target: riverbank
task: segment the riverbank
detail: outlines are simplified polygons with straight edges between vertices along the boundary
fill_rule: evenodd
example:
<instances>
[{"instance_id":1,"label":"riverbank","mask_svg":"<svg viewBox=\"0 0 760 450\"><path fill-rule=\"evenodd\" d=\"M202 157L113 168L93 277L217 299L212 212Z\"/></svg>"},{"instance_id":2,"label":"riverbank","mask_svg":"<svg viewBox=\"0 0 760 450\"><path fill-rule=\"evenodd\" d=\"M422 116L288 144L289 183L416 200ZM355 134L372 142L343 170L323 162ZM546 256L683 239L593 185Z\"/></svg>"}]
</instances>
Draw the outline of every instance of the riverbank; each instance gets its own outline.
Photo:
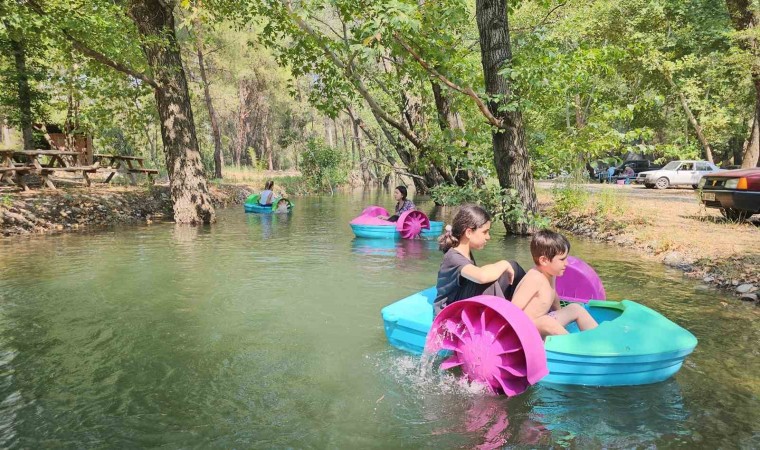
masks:
<instances>
[{"instance_id":1,"label":"riverbank","mask_svg":"<svg viewBox=\"0 0 760 450\"><path fill-rule=\"evenodd\" d=\"M67 187L55 191L43 190L34 190L26 192L10 192L0 193L0 235L6 236L56 232L119 224L149 223L172 220L172 208L168 185L142 186L99 186L91 188ZM213 204L217 207L243 203L246 197L252 192L249 187L242 185L233 185L211 184L210 188Z\"/></svg>"},{"instance_id":2,"label":"riverbank","mask_svg":"<svg viewBox=\"0 0 760 450\"><path fill-rule=\"evenodd\" d=\"M756 222L732 222L723 218L717 210L704 208L698 200L694 191L678 190L658 198L658 192L635 187L570 185L557 185L553 187L543 186L537 190L541 210L552 222L554 226L576 235L634 250L645 258L658 260L667 265L684 271L685 276L732 293L743 300L758 302L760 282L760 225Z\"/></svg>"}]
</instances>

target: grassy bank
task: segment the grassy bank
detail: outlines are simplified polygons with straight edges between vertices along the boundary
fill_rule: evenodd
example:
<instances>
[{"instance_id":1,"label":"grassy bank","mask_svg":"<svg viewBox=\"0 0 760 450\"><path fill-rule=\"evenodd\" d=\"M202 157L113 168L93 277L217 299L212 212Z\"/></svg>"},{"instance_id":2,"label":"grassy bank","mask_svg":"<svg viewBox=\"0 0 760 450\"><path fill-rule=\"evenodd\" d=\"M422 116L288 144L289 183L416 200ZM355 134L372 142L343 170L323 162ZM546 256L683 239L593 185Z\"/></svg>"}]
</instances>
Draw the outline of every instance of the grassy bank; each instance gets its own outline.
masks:
<instances>
[{"instance_id":1,"label":"grassy bank","mask_svg":"<svg viewBox=\"0 0 760 450\"><path fill-rule=\"evenodd\" d=\"M632 249L646 257L656 259L670 266L682 269L687 276L732 292L746 300L756 301L760 284L760 228L755 222L733 222L723 218L718 211L704 208L693 193L676 192L685 198L678 200L660 198L653 190L651 196L633 197L641 192L621 189L616 186L591 187L581 184L567 184L537 190L542 213L550 218L554 226L578 235Z\"/></svg>"}]
</instances>

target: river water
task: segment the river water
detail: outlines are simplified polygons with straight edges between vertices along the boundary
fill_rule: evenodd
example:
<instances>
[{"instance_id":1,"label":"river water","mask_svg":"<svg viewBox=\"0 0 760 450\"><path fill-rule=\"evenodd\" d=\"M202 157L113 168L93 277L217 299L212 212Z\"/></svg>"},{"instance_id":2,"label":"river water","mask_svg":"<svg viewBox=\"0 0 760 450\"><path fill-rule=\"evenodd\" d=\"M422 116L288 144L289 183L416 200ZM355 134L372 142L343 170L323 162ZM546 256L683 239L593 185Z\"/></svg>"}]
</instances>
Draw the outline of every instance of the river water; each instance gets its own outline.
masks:
<instances>
[{"instance_id":1,"label":"river water","mask_svg":"<svg viewBox=\"0 0 760 450\"><path fill-rule=\"evenodd\" d=\"M0 447L29 448L52 447L100 448L131 447L204 448L418 448L651 447L760 448L760 330L758 309L682 277L681 273L612 246L573 240L571 253L588 261L603 278L609 299L630 298L656 309L695 334L700 343L676 377L655 385L619 388L553 388L538 386L515 398L494 397L449 375L422 366L417 358L391 348L385 340L379 311L385 305L434 283L441 255L432 243L420 241L386 242L355 240L347 223L367 204L392 204L390 195L375 192L295 199L297 206L290 216L245 215L241 206L219 211L219 224L198 228L159 224L48 236L0 239ZM508 257L530 266L528 239L507 237L497 224L488 247L476 255L481 264ZM421 209L442 220L452 211L436 211L430 202L420 202Z\"/></svg>"}]
</instances>

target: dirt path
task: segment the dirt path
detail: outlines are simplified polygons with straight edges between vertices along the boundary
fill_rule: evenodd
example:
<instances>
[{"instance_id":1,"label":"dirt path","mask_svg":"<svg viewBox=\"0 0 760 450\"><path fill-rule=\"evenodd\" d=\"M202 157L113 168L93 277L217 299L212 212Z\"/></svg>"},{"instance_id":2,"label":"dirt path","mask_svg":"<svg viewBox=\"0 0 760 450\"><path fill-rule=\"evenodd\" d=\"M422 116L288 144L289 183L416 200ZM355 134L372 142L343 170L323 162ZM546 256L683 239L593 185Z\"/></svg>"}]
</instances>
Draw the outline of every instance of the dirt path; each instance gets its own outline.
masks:
<instances>
[{"instance_id":1,"label":"dirt path","mask_svg":"<svg viewBox=\"0 0 760 450\"><path fill-rule=\"evenodd\" d=\"M586 194L582 207L576 207L571 211L557 211L558 190L550 184L539 183L538 195L542 208L552 218L555 225L577 234L639 250L644 256L657 259L668 265L681 268L690 276L732 291L748 300L756 300L760 286L760 217L755 216L752 221L738 223L725 220L717 209L704 208L693 191L684 189L659 191L629 186L603 185L576 185L576 189Z\"/></svg>"}]
</instances>

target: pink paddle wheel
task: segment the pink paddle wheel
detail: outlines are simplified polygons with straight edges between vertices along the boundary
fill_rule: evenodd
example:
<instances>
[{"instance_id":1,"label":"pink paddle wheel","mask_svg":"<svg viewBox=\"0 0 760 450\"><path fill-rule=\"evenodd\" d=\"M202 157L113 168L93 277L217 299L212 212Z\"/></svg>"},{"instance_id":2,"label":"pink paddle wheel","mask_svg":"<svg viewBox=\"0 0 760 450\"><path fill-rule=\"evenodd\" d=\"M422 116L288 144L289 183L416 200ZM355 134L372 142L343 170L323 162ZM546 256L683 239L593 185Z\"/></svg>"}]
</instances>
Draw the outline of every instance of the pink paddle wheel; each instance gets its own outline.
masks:
<instances>
[{"instance_id":1,"label":"pink paddle wheel","mask_svg":"<svg viewBox=\"0 0 760 450\"><path fill-rule=\"evenodd\" d=\"M411 239L420 235L423 229L430 229L430 221L426 215L420 211L414 210L404 212L400 215L396 223L396 228L403 239Z\"/></svg>"},{"instance_id":2,"label":"pink paddle wheel","mask_svg":"<svg viewBox=\"0 0 760 450\"><path fill-rule=\"evenodd\" d=\"M436 353L441 350L453 352L439 367L444 370L460 367L470 381L482 383L495 393L501 392L508 396L518 395L548 374L546 355L542 339L531 320L518 308L510 302L498 297L483 295L452 303L435 317L425 345L425 353Z\"/></svg>"}]
</instances>

